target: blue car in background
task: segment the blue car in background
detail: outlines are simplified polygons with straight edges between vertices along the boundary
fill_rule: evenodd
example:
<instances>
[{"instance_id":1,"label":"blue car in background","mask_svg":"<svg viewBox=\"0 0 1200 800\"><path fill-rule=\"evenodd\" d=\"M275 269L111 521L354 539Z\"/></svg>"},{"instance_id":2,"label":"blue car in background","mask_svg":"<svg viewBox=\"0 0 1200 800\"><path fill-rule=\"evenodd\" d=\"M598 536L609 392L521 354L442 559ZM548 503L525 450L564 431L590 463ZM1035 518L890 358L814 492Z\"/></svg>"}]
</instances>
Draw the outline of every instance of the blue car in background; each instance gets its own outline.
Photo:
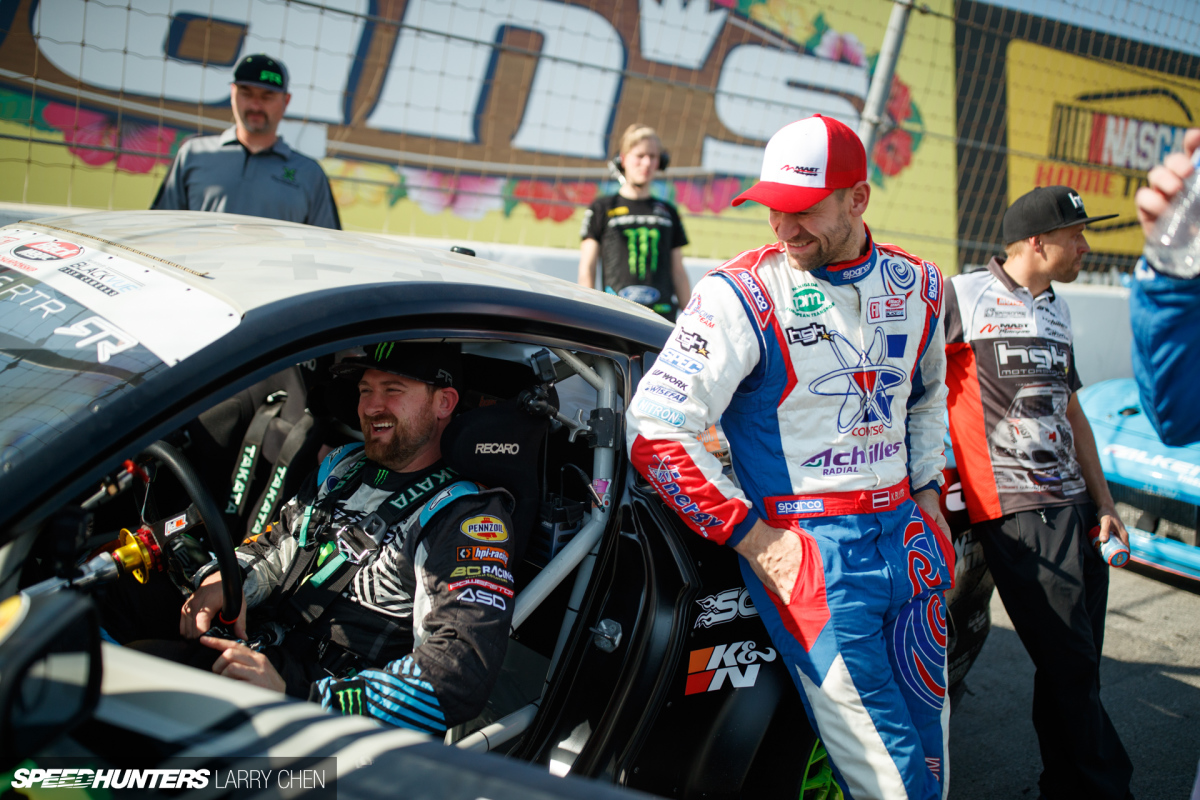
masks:
<instances>
[{"instance_id":1,"label":"blue car in background","mask_svg":"<svg viewBox=\"0 0 1200 800\"><path fill-rule=\"evenodd\" d=\"M1200 580L1200 549L1197 534L1200 509L1200 443L1181 448L1164 445L1141 408L1137 383L1132 378L1102 381L1079 391L1079 400L1092 426L1102 466L1120 514L1130 533L1131 558L1136 562L1195 580Z\"/></svg>"}]
</instances>

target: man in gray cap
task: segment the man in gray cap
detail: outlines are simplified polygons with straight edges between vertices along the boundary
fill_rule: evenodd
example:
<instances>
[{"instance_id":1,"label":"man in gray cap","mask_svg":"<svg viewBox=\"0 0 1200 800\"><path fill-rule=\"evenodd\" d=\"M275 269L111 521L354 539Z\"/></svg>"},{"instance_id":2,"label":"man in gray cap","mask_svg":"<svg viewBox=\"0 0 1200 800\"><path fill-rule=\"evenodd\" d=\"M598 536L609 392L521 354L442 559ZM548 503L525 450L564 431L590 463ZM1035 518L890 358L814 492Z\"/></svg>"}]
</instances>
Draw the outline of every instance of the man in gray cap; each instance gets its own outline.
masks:
<instances>
[{"instance_id":1,"label":"man in gray cap","mask_svg":"<svg viewBox=\"0 0 1200 800\"><path fill-rule=\"evenodd\" d=\"M231 87L231 103L235 124L220 135L191 138L180 149L151 207L157 210L201 210L259 216L336 229L342 228L327 177L317 162L291 149L276 132L290 101L287 70L282 63L263 54L247 55L237 65Z\"/></svg>"},{"instance_id":2,"label":"man in gray cap","mask_svg":"<svg viewBox=\"0 0 1200 800\"><path fill-rule=\"evenodd\" d=\"M1049 800L1080 797L1125 800L1133 767L1099 698L1099 674L1109 577L1107 565L1091 539L1129 541L1103 474L1092 431L1075 393L1082 385L1075 367L1069 310L1050 283L1075 281L1089 247L1083 233L1087 224L1115 216L1088 216L1077 191L1065 186L1040 187L1016 199L1001 223L1007 257L994 257L985 270L951 277L946 290L946 348L950 431L968 512L1005 607L1036 668L1032 716L1042 754L1041 795Z\"/></svg>"}]
</instances>

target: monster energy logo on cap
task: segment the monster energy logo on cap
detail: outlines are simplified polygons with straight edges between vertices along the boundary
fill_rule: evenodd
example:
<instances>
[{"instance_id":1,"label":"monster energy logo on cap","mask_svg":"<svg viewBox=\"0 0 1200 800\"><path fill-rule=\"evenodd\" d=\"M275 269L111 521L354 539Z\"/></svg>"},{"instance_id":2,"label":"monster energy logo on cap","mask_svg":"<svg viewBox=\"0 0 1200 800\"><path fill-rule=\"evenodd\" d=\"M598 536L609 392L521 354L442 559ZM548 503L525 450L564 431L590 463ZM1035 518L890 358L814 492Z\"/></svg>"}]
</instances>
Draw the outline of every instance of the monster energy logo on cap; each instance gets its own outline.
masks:
<instances>
[{"instance_id":1,"label":"monster energy logo on cap","mask_svg":"<svg viewBox=\"0 0 1200 800\"><path fill-rule=\"evenodd\" d=\"M461 383L461 347L458 343L391 341L364 346L364 355L345 359L331 367L331 371L336 375L359 380L364 370L378 370L414 379L440 388L459 387Z\"/></svg>"}]
</instances>

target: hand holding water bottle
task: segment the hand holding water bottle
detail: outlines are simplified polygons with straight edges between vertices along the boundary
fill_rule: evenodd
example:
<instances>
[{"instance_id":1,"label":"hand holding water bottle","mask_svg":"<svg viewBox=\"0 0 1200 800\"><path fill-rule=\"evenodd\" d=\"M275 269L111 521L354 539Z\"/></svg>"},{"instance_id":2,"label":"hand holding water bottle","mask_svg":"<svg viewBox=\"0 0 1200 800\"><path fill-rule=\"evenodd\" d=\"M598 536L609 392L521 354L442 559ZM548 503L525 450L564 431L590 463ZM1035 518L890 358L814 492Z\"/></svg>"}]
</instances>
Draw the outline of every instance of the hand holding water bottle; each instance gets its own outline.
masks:
<instances>
[{"instance_id":1,"label":"hand holding water bottle","mask_svg":"<svg viewBox=\"0 0 1200 800\"><path fill-rule=\"evenodd\" d=\"M1193 278L1200 274L1200 172L1195 169L1194 161L1200 142L1200 128L1187 131L1184 140L1184 152L1171 154L1148 174L1149 186L1138 190L1136 197L1138 217L1146 237L1146 258L1156 271L1177 278Z\"/></svg>"}]
</instances>

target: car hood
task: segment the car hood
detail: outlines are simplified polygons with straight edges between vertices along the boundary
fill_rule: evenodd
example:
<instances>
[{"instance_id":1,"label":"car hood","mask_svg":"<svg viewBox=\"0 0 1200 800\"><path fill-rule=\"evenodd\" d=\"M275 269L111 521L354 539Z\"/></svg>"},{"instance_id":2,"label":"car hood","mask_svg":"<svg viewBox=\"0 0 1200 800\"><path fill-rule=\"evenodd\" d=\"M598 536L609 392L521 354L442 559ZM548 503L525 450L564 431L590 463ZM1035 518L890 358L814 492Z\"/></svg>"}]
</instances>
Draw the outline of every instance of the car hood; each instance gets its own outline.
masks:
<instances>
[{"instance_id":1,"label":"car hood","mask_svg":"<svg viewBox=\"0 0 1200 800\"><path fill-rule=\"evenodd\" d=\"M1079 392L1079 399L1092 427L1102 466L1108 480L1159 495L1200 504L1200 443L1184 447L1170 447L1163 443L1142 411L1137 384L1133 379L1114 379L1086 387Z\"/></svg>"}]
</instances>

